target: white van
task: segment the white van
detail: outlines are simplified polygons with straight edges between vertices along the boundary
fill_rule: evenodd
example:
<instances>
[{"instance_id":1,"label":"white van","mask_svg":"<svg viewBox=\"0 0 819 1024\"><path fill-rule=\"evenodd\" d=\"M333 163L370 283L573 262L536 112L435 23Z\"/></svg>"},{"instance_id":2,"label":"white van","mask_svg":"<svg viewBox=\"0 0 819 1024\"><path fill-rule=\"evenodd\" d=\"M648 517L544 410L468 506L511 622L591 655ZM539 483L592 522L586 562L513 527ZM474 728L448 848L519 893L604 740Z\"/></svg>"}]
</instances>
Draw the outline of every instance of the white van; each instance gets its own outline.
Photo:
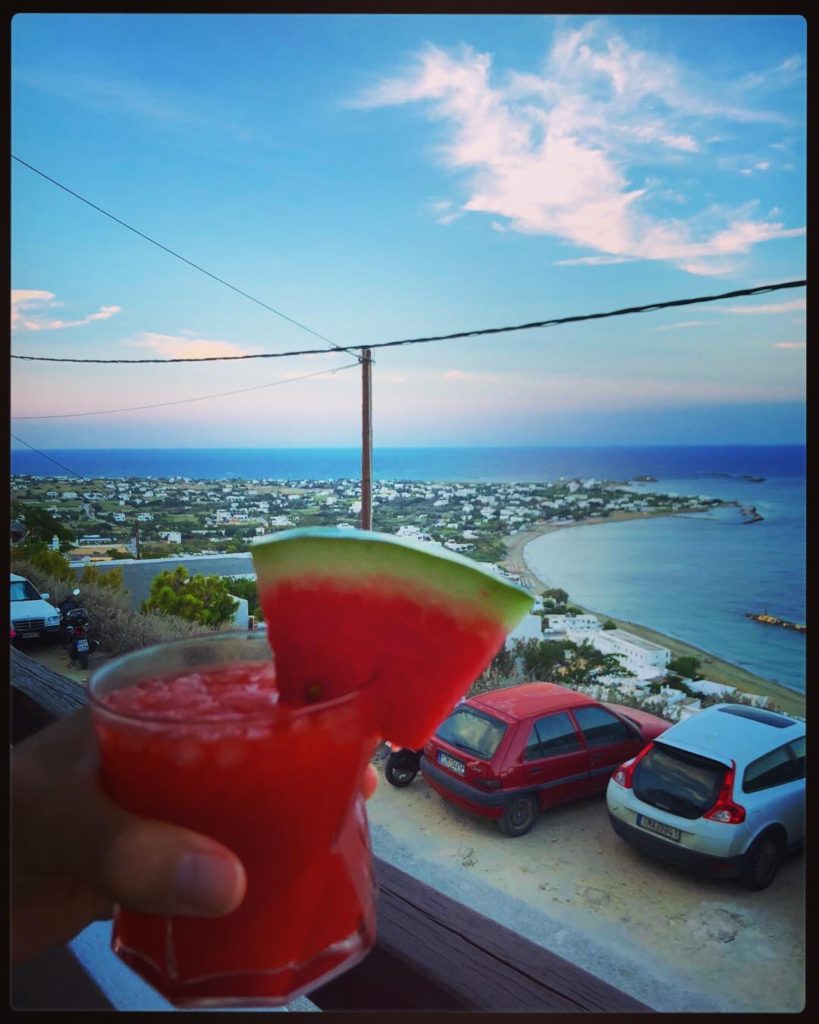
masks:
<instances>
[{"instance_id":1,"label":"white van","mask_svg":"<svg viewBox=\"0 0 819 1024\"><path fill-rule=\"evenodd\" d=\"M19 575L10 574L10 622L15 638L24 640L57 637L60 631L60 612L47 601L48 593L40 594L29 580Z\"/></svg>"}]
</instances>

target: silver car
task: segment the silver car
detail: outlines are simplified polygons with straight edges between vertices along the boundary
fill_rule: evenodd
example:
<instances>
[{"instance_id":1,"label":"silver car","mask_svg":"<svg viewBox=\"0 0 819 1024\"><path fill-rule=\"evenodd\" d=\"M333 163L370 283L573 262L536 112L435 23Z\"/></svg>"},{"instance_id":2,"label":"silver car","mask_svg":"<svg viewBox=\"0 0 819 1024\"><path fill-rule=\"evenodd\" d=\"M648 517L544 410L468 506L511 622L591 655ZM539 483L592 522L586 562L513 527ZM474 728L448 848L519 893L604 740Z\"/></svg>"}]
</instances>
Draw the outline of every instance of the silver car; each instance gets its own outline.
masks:
<instances>
[{"instance_id":1,"label":"silver car","mask_svg":"<svg viewBox=\"0 0 819 1024\"><path fill-rule=\"evenodd\" d=\"M803 843L805 824L805 723L778 713L740 704L719 704L711 707L670 728L614 773L607 786L607 803L610 821L617 834L637 848L678 865L726 877L737 877L749 889L760 890L770 885L785 853Z\"/></svg>"}]
</instances>

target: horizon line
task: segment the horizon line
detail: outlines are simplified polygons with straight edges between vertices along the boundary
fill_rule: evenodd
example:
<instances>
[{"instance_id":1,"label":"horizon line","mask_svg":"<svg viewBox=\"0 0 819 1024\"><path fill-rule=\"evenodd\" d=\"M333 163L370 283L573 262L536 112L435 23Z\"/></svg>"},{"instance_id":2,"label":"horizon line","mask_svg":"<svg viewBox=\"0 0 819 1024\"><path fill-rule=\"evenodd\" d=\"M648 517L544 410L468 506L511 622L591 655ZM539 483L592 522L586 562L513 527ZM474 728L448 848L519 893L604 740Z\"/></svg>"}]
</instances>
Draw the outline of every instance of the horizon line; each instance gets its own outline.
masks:
<instances>
[{"instance_id":1,"label":"horizon line","mask_svg":"<svg viewBox=\"0 0 819 1024\"><path fill-rule=\"evenodd\" d=\"M476 450L491 450L518 449L533 450L575 448L597 448L601 449L626 448L749 448L806 447L806 440L777 442L665 443L639 443L635 442L602 444L592 443L514 444L385 445L374 447L372 451L458 450L469 449ZM109 452L234 451L320 451L361 452L360 446L313 445L309 446L225 446L144 447L42 448L42 452ZM10 447L10 454L33 452L39 454L34 449L23 447Z\"/></svg>"}]
</instances>

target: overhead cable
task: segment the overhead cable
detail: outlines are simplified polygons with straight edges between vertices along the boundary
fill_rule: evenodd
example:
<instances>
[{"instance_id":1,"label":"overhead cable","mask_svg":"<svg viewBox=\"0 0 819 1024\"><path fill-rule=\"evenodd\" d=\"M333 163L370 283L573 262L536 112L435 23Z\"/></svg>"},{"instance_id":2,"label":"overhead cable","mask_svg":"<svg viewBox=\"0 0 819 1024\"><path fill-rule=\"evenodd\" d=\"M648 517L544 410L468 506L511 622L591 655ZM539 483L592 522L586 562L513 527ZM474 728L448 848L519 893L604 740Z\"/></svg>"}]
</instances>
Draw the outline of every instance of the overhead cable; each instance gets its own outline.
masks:
<instances>
[{"instance_id":1,"label":"overhead cable","mask_svg":"<svg viewBox=\"0 0 819 1024\"><path fill-rule=\"evenodd\" d=\"M11 416L11 420L41 420L63 418L78 418L83 417L153 409L229 396L291 383L327 374L334 374L343 370L359 366L359 361L346 365L269 383L227 392L132 407L91 411L76 413L53 414L38 416Z\"/></svg>"},{"instance_id":2,"label":"overhead cable","mask_svg":"<svg viewBox=\"0 0 819 1024\"><path fill-rule=\"evenodd\" d=\"M613 317L630 315L669 308L760 294L806 286L806 279L737 290L719 294L660 302L597 313L576 315L516 325L459 332L448 334L350 346L346 351L383 348L450 340L546 327ZM67 363L118 364L157 364L246 360L265 358L280 358L322 354L326 353L325 348L271 353L256 353L233 356L187 357L164 359L107 359L31 356L12 354L13 359Z\"/></svg>"},{"instance_id":3,"label":"overhead cable","mask_svg":"<svg viewBox=\"0 0 819 1024\"><path fill-rule=\"evenodd\" d=\"M11 158L35 173L127 229L166 252L260 306L331 345L334 349L351 352L350 348L344 348L318 332L292 318L226 281L130 225L69 188L24 160L12 154Z\"/></svg>"}]
</instances>

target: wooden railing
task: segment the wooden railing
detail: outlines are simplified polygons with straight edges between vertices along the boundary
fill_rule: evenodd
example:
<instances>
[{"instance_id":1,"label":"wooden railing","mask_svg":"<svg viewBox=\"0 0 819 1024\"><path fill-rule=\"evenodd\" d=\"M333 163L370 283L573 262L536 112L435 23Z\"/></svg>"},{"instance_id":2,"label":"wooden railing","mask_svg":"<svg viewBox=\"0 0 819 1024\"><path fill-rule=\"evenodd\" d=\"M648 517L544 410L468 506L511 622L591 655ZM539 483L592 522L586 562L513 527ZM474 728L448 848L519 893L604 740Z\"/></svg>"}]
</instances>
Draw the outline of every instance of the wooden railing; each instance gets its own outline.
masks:
<instances>
[{"instance_id":1,"label":"wooden railing","mask_svg":"<svg viewBox=\"0 0 819 1024\"><path fill-rule=\"evenodd\" d=\"M363 963L309 994L310 1001L324 1011L439 1011L552 1012L650 1012L650 1008L591 974L452 899L376 857L375 867L378 884L377 943ZM85 703L85 689L12 648L11 675L11 709L12 743L16 743ZM50 1007L66 1009L89 1008L97 996L99 1008L109 1003L72 957L67 947L52 951L37 965L38 984L48 987ZM12 971L12 1006L24 1010L31 991L32 966L22 965Z\"/></svg>"}]
</instances>

